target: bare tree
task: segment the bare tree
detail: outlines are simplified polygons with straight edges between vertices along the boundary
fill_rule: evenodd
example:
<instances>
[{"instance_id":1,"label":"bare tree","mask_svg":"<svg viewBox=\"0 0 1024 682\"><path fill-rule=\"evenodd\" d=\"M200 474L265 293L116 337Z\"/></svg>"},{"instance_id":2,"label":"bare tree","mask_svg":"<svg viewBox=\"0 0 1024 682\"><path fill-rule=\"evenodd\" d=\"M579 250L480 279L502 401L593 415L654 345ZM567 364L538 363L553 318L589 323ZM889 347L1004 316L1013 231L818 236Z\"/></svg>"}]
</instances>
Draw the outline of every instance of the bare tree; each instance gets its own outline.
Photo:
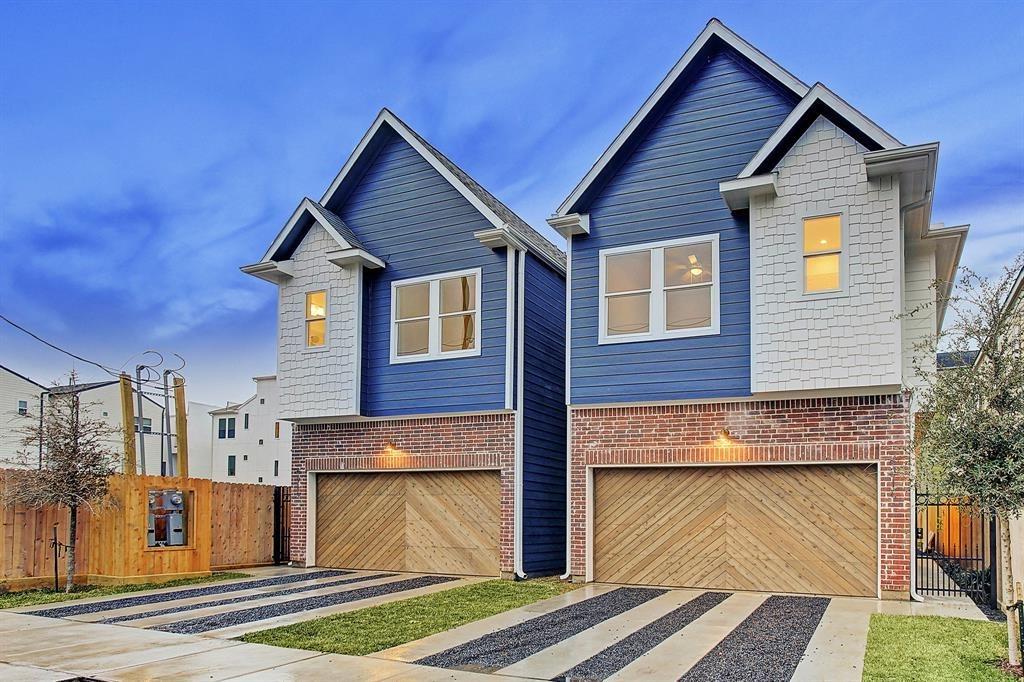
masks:
<instances>
[{"instance_id":1,"label":"bare tree","mask_svg":"<svg viewBox=\"0 0 1024 682\"><path fill-rule=\"evenodd\" d=\"M94 509L108 503L108 477L117 472L120 458L116 445L121 429L91 415L90 404L82 404L76 373L71 372L68 386L55 386L43 410L42 418L23 430L25 451L20 454L21 463L27 468L10 469L5 472L3 488L0 492L0 502L5 506L19 505L37 508L49 505L64 507L69 510L69 522L66 561L66 593L73 590L76 561L76 536L80 508ZM32 452L38 449L41 441L43 449L42 465L37 469Z\"/></svg>"},{"instance_id":2,"label":"bare tree","mask_svg":"<svg viewBox=\"0 0 1024 682\"><path fill-rule=\"evenodd\" d=\"M919 440L918 466L949 495L967 497L985 512L994 513L999 520L1004 604L1012 604L1014 580L1010 558L1011 539L1008 521L1024 513L1024 302L1010 300L1024 260L1022 253L997 277L987 278L961 267L958 284L947 300L953 320L939 336L920 345L918 358L933 358L938 343L951 351L961 367L937 372L922 361L916 372L920 384L916 395L921 411L927 416L927 426ZM1019 627L1014 610L1008 612L1010 663L1020 665ZM976 361L972 351L981 349Z\"/></svg>"}]
</instances>

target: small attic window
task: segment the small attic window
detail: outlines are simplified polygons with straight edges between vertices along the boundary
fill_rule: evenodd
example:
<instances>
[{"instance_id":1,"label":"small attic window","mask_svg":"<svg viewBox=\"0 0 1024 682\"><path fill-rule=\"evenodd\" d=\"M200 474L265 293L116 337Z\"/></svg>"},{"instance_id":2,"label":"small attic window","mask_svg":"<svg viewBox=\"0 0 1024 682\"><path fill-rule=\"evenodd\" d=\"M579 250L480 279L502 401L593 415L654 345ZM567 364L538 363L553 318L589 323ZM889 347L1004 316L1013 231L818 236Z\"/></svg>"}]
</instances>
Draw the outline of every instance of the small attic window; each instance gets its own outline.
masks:
<instances>
[{"instance_id":1,"label":"small attic window","mask_svg":"<svg viewBox=\"0 0 1024 682\"><path fill-rule=\"evenodd\" d=\"M816 217L805 218L803 222L803 273L805 293L819 293L839 291L841 287L842 222L840 214Z\"/></svg>"}]
</instances>

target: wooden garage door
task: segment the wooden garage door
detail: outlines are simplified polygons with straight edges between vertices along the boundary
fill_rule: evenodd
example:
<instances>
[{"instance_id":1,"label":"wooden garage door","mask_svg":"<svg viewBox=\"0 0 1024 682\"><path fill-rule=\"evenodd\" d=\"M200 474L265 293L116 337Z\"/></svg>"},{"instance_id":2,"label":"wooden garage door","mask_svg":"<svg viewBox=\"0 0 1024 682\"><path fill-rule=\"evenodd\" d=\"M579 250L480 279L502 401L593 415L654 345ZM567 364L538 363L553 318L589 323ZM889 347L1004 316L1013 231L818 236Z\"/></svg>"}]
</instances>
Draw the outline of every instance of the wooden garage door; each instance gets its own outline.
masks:
<instances>
[{"instance_id":1,"label":"wooden garage door","mask_svg":"<svg viewBox=\"0 0 1024 682\"><path fill-rule=\"evenodd\" d=\"M594 474L594 579L604 582L839 595L875 596L877 587L877 495L875 465L788 465L772 466L595 469Z\"/></svg>"},{"instance_id":2,"label":"wooden garage door","mask_svg":"<svg viewBox=\"0 0 1024 682\"><path fill-rule=\"evenodd\" d=\"M317 476L316 522L316 565L328 567L447 573L466 575L495 575L499 573L498 551L500 494L498 473L491 471L464 471L459 472L371 473L321 474Z\"/></svg>"}]
</instances>

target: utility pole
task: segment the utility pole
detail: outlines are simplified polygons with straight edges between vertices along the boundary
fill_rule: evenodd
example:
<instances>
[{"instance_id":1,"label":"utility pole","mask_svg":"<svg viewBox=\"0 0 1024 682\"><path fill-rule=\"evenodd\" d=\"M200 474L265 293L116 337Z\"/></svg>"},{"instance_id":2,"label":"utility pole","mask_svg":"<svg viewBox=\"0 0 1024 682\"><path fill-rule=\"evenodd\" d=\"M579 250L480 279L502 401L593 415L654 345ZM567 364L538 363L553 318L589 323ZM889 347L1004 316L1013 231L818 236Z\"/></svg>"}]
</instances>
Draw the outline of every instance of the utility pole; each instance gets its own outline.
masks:
<instances>
[{"instance_id":1,"label":"utility pole","mask_svg":"<svg viewBox=\"0 0 1024 682\"><path fill-rule=\"evenodd\" d=\"M185 395L185 383L183 377L177 376L174 379L174 396L175 400L177 439L179 465L178 470L180 476L185 478L189 477L188 459L187 416L187 405Z\"/></svg>"},{"instance_id":2,"label":"utility pole","mask_svg":"<svg viewBox=\"0 0 1024 682\"><path fill-rule=\"evenodd\" d=\"M163 389L164 409L163 413L164 421L162 427L166 444L166 448L161 450L167 453L167 463L166 476L174 476L176 472L173 459L171 455L173 451L172 446L170 404L170 398L168 380L171 370L163 370Z\"/></svg>"},{"instance_id":3,"label":"utility pole","mask_svg":"<svg viewBox=\"0 0 1024 682\"><path fill-rule=\"evenodd\" d=\"M137 421L134 425L136 431L139 435L138 441L139 445L139 455L141 467L141 474L146 476L146 465L145 442L143 428L143 405L142 382L142 375L143 365L136 365L136 376L137 416Z\"/></svg>"},{"instance_id":4,"label":"utility pole","mask_svg":"<svg viewBox=\"0 0 1024 682\"><path fill-rule=\"evenodd\" d=\"M136 463L136 448L133 427L134 419L132 399L132 392L131 379L127 373L122 372L120 377L122 419L122 426L125 457L123 467L125 476L133 476L137 474Z\"/></svg>"}]
</instances>

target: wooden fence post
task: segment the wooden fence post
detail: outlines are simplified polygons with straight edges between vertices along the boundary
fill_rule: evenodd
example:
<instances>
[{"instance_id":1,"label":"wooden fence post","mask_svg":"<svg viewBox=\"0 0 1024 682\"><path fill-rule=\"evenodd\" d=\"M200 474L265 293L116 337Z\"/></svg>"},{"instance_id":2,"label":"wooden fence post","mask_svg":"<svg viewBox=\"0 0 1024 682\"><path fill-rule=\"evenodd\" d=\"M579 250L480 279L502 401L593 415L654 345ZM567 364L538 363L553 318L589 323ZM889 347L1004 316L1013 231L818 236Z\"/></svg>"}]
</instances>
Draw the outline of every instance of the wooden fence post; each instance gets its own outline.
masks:
<instances>
[{"instance_id":1,"label":"wooden fence post","mask_svg":"<svg viewBox=\"0 0 1024 682\"><path fill-rule=\"evenodd\" d=\"M182 377L174 377L174 384L175 416L178 460L178 466L177 475L185 478L189 477L188 460L187 417L187 407L184 388L185 383Z\"/></svg>"},{"instance_id":2,"label":"wooden fence post","mask_svg":"<svg viewBox=\"0 0 1024 682\"><path fill-rule=\"evenodd\" d=\"M124 448L124 455L123 466L125 475L132 476L137 474L136 466L135 423L132 387L130 377L123 371L120 376L120 383Z\"/></svg>"}]
</instances>

